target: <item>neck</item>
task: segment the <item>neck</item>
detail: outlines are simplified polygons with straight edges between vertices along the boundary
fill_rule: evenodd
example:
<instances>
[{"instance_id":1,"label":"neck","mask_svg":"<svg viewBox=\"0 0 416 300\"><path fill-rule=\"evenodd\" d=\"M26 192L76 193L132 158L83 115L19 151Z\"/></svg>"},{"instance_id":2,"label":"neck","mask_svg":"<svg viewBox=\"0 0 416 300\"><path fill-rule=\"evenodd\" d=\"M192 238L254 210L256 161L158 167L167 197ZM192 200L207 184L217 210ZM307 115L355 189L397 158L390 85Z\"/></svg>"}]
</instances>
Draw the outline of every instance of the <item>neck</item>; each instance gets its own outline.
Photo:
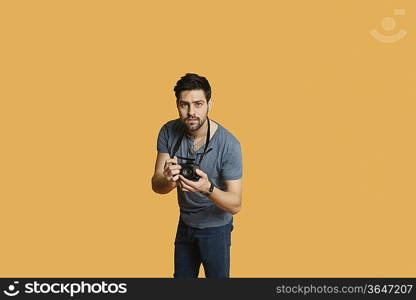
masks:
<instances>
[{"instance_id":1,"label":"neck","mask_svg":"<svg viewBox=\"0 0 416 300\"><path fill-rule=\"evenodd\" d=\"M188 131L188 135L192 136L195 140L196 139L206 136L208 129L208 118L207 118L201 127L197 130L192 131Z\"/></svg>"}]
</instances>

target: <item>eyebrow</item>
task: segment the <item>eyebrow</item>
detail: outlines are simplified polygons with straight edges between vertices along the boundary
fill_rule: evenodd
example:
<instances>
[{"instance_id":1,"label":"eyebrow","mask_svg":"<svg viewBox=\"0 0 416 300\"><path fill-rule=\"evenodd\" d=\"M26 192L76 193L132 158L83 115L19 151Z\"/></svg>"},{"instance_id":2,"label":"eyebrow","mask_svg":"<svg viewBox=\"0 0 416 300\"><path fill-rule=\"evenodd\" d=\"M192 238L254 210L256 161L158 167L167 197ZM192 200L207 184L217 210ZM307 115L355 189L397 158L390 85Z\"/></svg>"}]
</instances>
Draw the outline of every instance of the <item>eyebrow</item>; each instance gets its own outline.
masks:
<instances>
[{"instance_id":1,"label":"eyebrow","mask_svg":"<svg viewBox=\"0 0 416 300\"><path fill-rule=\"evenodd\" d=\"M196 100L191 102L192 103L195 103L202 102L203 104L204 100ZM179 100L179 102L186 103L190 103L190 102L188 102L183 100Z\"/></svg>"}]
</instances>

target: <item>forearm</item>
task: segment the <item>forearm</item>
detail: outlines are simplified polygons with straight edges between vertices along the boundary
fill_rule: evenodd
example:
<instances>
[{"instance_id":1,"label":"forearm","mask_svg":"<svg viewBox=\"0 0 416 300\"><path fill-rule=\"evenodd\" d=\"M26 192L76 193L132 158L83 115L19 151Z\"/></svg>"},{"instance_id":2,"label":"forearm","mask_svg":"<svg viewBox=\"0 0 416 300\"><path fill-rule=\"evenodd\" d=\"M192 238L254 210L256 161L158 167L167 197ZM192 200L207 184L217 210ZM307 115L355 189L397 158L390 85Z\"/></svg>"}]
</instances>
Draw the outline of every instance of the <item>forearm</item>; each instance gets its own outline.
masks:
<instances>
[{"instance_id":1,"label":"forearm","mask_svg":"<svg viewBox=\"0 0 416 300\"><path fill-rule=\"evenodd\" d=\"M176 183L174 182L169 182L164 176L159 174L155 174L152 178L152 188L154 192L161 194L166 194L168 193L175 188L176 188Z\"/></svg>"},{"instance_id":2,"label":"forearm","mask_svg":"<svg viewBox=\"0 0 416 300\"><path fill-rule=\"evenodd\" d=\"M234 214L238 213L241 207L241 196L235 193L223 191L217 188L214 188L213 192L207 197L219 207L224 210L234 215Z\"/></svg>"}]
</instances>

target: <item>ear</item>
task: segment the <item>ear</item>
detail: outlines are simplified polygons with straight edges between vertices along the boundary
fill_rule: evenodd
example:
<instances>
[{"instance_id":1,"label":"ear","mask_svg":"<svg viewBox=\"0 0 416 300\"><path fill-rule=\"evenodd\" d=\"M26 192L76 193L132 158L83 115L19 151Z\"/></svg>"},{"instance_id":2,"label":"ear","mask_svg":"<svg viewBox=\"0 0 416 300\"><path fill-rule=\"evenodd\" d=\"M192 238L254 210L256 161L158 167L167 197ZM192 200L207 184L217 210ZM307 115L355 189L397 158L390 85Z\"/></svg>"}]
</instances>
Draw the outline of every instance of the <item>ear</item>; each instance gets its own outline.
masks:
<instances>
[{"instance_id":1,"label":"ear","mask_svg":"<svg viewBox=\"0 0 416 300\"><path fill-rule=\"evenodd\" d=\"M210 99L210 101L208 103L208 113L212 108L212 99Z\"/></svg>"}]
</instances>

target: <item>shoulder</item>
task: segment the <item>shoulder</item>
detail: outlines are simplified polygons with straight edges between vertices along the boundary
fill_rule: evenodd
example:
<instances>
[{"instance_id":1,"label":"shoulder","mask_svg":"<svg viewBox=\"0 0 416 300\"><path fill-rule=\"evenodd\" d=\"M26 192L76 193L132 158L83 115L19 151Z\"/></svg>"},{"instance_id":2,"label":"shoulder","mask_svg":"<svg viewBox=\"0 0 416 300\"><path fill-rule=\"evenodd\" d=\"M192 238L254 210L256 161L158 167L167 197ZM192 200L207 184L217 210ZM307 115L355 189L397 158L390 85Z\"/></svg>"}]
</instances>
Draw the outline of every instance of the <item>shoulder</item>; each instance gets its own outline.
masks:
<instances>
[{"instance_id":1,"label":"shoulder","mask_svg":"<svg viewBox=\"0 0 416 300\"><path fill-rule=\"evenodd\" d=\"M217 121L218 127L217 131L218 137L217 138L216 144L218 148L218 152L221 153L221 160L223 159L227 160L231 158L235 158L240 160L241 154L242 156L241 150L241 146L239 141L237 137L232 133L220 124Z\"/></svg>"},{"instance_id":2,"label":"shoulder","mask_svg":"<svg viewBox=\"0 0 416 300\"><path fill-rule=\"evenodd\" d=\"M177 138L177 137L181 135L183 128L181 127L181 123L179 119L175 119L177 120L172 120L165 123L161 128L158 135L157 144L157 148L158 152L161 152L166 153L170 152L170 148L171 146Z\"/></svg>"}]
</instances>

